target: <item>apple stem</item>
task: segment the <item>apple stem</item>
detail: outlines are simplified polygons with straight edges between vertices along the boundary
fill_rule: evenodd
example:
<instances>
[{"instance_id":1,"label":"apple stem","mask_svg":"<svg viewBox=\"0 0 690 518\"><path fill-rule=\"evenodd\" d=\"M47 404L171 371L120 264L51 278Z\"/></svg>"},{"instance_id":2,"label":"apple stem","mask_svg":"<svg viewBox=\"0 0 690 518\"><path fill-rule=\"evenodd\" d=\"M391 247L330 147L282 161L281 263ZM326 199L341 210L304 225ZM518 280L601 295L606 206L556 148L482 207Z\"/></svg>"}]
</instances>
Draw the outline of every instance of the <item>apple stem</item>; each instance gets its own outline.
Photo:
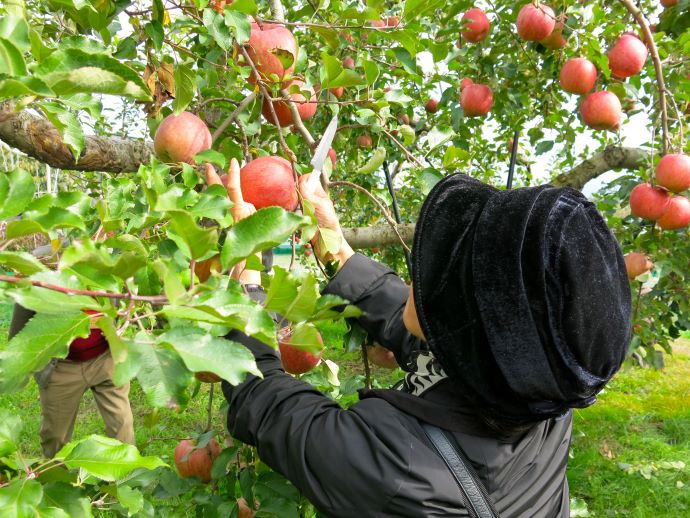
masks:
<instances>
[{"instance_id":1,"label":"apple stem","mask_svg":"<svg viewBox=\"0 0 690 518\"><path fill-rule=\"evenodd\" d=\"M659 99L663 133L662 142L662 155L668 154L669 144L668 115L667 111L666 94L666 88L663 75L663 68L653 36L643 14L635 5L631 0L620 0L621 2L634 18L641 28L648 47L650 51L656 74L656 78L659 92Z\"/></svg>"},{"instance_id":2,"label":"apple stem","mask_svg":"<svg viewBox=\"0 0 690 518\"><path fill-rule=\"evenodd\" d=\"M213 412L212 414L213 407L212 407L215 383L210 383L209 394L207 408L207 420L206 427L204 431L207 432L211 429L212 425L212 418Z\"/></svg>"},{"instance_id":3,"label":"apple stem","mask_svg":"<svg viewBox=\"0 0 690 518\"><path fill-rule=\"evenodd\" d=\"M365 375L365 389L372 389L371 380L371 372L367 354L366 347L367 347L364 342L361 345L362 360L364 365Z\"/></svg>"}]
</instances>

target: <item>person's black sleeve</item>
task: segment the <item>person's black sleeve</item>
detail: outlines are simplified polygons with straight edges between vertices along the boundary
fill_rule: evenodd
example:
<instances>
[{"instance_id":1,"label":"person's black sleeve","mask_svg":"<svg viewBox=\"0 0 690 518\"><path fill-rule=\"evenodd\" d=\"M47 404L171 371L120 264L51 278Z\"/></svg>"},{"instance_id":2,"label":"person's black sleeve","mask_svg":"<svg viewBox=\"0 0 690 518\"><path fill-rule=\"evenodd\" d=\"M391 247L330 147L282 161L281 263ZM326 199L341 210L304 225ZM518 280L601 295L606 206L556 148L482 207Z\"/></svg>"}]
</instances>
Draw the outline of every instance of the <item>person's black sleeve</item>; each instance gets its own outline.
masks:
<instances>
[{"instance_id":1,"label":"person's black sleeve","mask_svg":"<svg viewBox=\"0 0 690 518\"><path fill-rule=\"evenodd\" d=\"M271 347L240 332L233 331L226 337L246 345L254 354L264 379L252 375L235 387L224 381L221 386L229 404L227 425L229 433L240 441L255 446L262 461L287 478L322 512L332 517L373 516L395 516L385 510L409 477L410 456L413 450L405 437L410 437L410 431L404 430L410 420L382 399L373 398L361 401L346 411L335 402L306 383L285 373L279 358Z\"/></svg>"},{"instance_id":2,"label":"person's black sleeve","mask_svg":"<svg viewBox=\"0 0 690 518\"><path fill-rule=\"evenodd\" d=\"M409 293L409 288L393 270L360 254L354 254L329 283L323 292L337 295L345 298L365 313L357 320L376 342L393 351L398 364L407 371L408 359L411 353L425 347L423 342L409 333L403 322L403 312Z\"/></svg>"}]
</instances>

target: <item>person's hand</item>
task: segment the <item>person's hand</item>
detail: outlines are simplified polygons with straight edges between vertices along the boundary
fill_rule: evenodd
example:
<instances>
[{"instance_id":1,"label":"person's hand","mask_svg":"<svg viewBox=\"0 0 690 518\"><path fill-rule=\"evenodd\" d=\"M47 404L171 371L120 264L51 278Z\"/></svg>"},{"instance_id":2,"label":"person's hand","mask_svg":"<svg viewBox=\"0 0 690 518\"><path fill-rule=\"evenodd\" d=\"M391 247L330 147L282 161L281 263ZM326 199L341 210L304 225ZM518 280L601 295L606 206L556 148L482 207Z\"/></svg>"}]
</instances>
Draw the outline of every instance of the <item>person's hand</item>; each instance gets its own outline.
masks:
<instances>
[{"instance_id":1,"label":"person's hand","mask_svg":"<svg viewBox=\"0 0 690 518\"><path fill-rule=\"evenodd\" d=\"M338 262L338 270L344 265L344 263L355 253L345 239L333 204L330 198L319 182L315 185L310 185L309 179L312 173L303 175L299 179L299 189L302 197L313 205L319 228L325 228L333 231L341 236L341 247L336 253L330 254L325 250L321 250L319 243L319 234L317 233L312 241L312 245L317 256L323 263L332 260Z\"/></svg>"},{"instance_id":2,"label":"person's hand","mask_svg":"<svg viewBox=\"0 0 690 518\"><path fill-rule=\"evenodd\" d=\"M237 222L247 217L256 212L256 209L254 205L245 201L242 194L240 178L240 169L239 164L235 158L232 158L227 173L227 181L223 182L221 178L216 172L213 166L207 163L205 165L206 180L209 185L225 185L230 200L233 204L231 211L234 221ZM234 267L230 273L231 277L236 279L243 284L261 284L260 272L253 270L245 270L245 260ZM257 252L257 257L261 258L261 254Z\"/></svg>"}]
</instances>

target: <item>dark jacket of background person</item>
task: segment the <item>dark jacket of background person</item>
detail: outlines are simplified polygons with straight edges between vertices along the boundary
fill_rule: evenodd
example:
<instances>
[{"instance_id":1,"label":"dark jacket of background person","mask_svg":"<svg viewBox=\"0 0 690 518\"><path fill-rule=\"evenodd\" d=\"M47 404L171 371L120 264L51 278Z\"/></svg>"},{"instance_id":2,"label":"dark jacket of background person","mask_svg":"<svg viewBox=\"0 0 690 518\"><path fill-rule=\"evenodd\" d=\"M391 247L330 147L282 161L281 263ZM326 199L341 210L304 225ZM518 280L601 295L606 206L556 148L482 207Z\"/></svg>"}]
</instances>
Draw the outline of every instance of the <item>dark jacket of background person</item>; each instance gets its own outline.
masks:
<instances>
[{"instance_id":1,"label":"dark jacket of background person","mask_svg":"<svg viewBox=\"0 0 690 518\"><path fill-rule=\"evenodd\" d=\"M270 347L235 330L228 337L243 343L253 351L265 379L250 376L235 388L224 381L223 390L229 402L228 429L233 436L256 447L262 460L292 481L321 512L333 517L417 517L468 516L460 503L459 489L443 461L434 450L421 427L420 420L443 427L468 456L502 517L568 517L569 492L565 474L573 413L527 425L497 429L488 425L472 411L470 402L458 396L458 387L448 378L417 395L394 389L361 391L361 400L347 410L306 383L285 374L278 356ZM402 368L412 373L420 371L419 364L424 358L425 343L409 334L402 322L402 314L409 289L392 270L361 255L354 255L331 281L325 292L345 297L365 312L359 320L375 341L392 350ZM423 378L409 373L404 384L426 383Z\"/></svg>"}]
</instances>

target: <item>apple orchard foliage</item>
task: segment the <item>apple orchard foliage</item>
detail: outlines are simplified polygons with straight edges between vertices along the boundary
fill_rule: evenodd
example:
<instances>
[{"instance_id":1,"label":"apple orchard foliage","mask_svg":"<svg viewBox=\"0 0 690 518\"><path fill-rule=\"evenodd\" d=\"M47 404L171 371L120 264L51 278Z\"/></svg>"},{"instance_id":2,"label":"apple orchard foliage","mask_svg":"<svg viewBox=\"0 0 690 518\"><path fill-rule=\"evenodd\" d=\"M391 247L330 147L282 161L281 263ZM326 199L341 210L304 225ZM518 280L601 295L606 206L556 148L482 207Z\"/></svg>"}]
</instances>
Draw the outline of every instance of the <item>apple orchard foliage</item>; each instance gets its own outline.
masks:
<instances>
[{"instance_id":1,"label":"apple orchard foliage","mask_svg":"<svg viewBox=\"0 0 690 518\"><path fill-rule=\"evenodd\" d=\"M591 130L580 121L580 98L561 89L561 70L568 60L585 57L597 67L595 90L612 93L604 102L622 105L624 130L633 114L643 112L654 137L643 147L654 154L649 167L617 173L595 196L626 252L643 253L655 268L630 282L635 302L635 335L630 349L657 366L679 332L689 328L690 243L686 228L668 231L629 213L629 195L636 185L651 181L663 144L653 63L647 59L641 72L625 80L613 78L606 53L625 32L641 33L621 2L553 1L555 34L543 45L519 38L515 21L526 2L334 1L315 12L312 2L284 2L286 26L261 31L291 33L300 48L296 60L286 45L274 43L273 66L286 71L284 88L291 99L311 101L297 106L305 127L276 128L270 104L283 123L294 119L272 76L259 87L241 47L253 38L249 16L275 21L267 3L250 0L180 3L74 0L25 3L20 0L0 7L0 99L8 100L0 114L1 125L10 110L32 110L49 119L77 159L90 133L119 139L123 150L144 126L149 142L164 116L190 111L205 121L214 137L213 147L196 158L225 168L231 158L292 157L296 173L310 172L309 134L317 141L334 113L340 118L331 180L348 180L366 189L391 206L383 170L393 173L404 224L413 222L426 192L444 175L460 171L498 186L504 185L513 133L521 132L515 186L542 184L550 179L532 176L533 165L546 163L550 175L563 173L619 139L617 133ZM211 372L235 384L257 368L250 353L241 345L223 338L229 329L239 329L276 347L276 327L268 311L278 312L292 327L291 342L316 355L322 350L315 324L337 318L342 299L318 294L323 276L311 265L303 275L279 268L263 281L268 294L264 308L254 303L226 273L248 256L247 268L262 269L252 254L280 244L298 232L305 244L317 230L308 204L301 215L272 206L233 226L222 186L205 187L201 173L189 164L165 164L154 158L131 174L74 173L60 194L35 196L34 178L20 168L0 174L0 216L8 221L7 240L41 232L63 249L45 265L24 251L0 251L2 267L25 278L0 285L2 299L36 310L38 314L0 355L0 391L18 390L53 357L65 357L68 342L89 332L88 308L106 314L98 323L108 338L116 363L115 382L137 379L152 406L181 411L198 388L193 372ZM237 499L260 503L263 516L312 516L314 511L284 479L259 462L250 448L240 445L224 447L212 467L213 491L192 479L181 479L156 457L142 457L134 448L98 437L73 442L58 455L60 465L70 469L66 481L42 484L30 474L51 467L43 461L25 462L16 451L20 422L7 414L0 421L0 461L11 482L0 482L0 509L11 502L20 514L91 514L91 503L139 515L166 514L170 499L181 498L208 516L237 514ZM645 0L638 4L656 30L654 37L662 59L669 109L669 153L687 153L681 129L690 99L690 1L682 0L661 14L660 1ZM345 227L386 223L380 211L364 194L341 185L330 188ZM332 364L324 362L305 377L343 403L352 402L354 385L351 379L338 381ZM406 275L401 247L385 247L374 255ZM532 19L540 13L525 12L521 34L534 41L544 37ZM195 263L221 261L204 280L194 275ZM474 5L488 16L466 24L462 16ZM591 81L567 87L571 92L591 91ZM351 349L362 343L356 327L348 337ZM324 232L322 246L337 248L338 242ZM593 123L611 127L610 119Z\"/></svg>"}]
</instances>

